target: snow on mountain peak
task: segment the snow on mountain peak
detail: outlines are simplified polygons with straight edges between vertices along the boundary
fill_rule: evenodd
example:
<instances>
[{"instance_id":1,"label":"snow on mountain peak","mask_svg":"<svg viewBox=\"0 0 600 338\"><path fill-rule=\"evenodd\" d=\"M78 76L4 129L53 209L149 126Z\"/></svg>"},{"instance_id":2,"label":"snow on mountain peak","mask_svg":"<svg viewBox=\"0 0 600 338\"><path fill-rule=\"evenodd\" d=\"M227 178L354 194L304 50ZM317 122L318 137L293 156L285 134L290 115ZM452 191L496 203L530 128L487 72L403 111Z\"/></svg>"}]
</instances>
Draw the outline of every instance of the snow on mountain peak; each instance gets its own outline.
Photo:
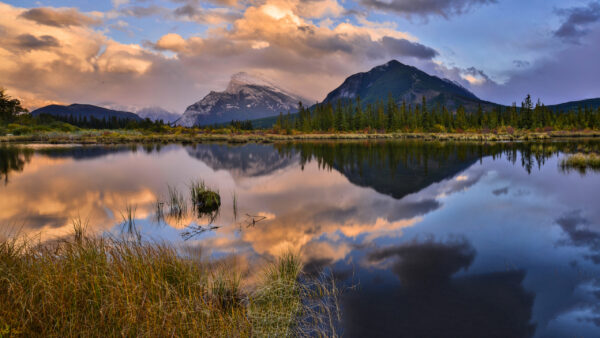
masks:
<instances>
[{"instance_id":1,"label":"snow on mountain peak","mask_svg":"<svg viewBox=\"0 0 600 338\"><path fill-rule=\"evenodd\" d=\"M275 84L270 80L265 77L261 74L255 73L239 72L232 76L225 92L234 94L239 92L243 87L250 85L266 87L274 91L284 93L289 95L289 92L283 89Z\"/></svg>"}]
</instances>

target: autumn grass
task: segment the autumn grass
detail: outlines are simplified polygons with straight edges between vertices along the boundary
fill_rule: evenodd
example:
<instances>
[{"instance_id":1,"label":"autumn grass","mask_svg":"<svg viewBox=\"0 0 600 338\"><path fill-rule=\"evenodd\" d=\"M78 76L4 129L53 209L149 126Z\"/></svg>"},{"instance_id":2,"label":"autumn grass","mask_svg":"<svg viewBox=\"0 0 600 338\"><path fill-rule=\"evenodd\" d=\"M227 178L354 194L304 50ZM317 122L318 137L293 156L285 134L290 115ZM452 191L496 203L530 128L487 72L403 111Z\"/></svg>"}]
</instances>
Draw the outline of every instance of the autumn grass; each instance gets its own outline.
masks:
<instances>
[{"instance_id":1,"label":"autumn grass","mask_svg":"<svg viewBox=\"0 0 600 338\"><path fill-rule=\"evenodd\" d=\"M245 287L239 270L216 261L208 261L193 255L182 255L170 245L103 237L86 237L82 228L73 238L48 244L40 244L30 239L15 238L0 240L0 336L41 336L58 337L83 336L96 337L119 336L182 336L201 337L298 336L313 330L319 335L335 335L329 319L320 319L325 311L316 312L306 305L305 298L317 295L311 289L300 283L302 267L297 255L287 254L266 266L254 286ZM330 295L335 294L335 288L324 288Z\"/></svg>"},{"instance_id":2,"label":"autumn grass","mask_svg":"<svg viewBox=\"0 0 600 338\"><path fill-rule=\"evenodd\" d=\"M595 153L580 153L568 156L561 161L561 168L568 170L573 169L578 171L584 173L588 170L600 171L600 156Z\"/></svg>"}]
</instances>

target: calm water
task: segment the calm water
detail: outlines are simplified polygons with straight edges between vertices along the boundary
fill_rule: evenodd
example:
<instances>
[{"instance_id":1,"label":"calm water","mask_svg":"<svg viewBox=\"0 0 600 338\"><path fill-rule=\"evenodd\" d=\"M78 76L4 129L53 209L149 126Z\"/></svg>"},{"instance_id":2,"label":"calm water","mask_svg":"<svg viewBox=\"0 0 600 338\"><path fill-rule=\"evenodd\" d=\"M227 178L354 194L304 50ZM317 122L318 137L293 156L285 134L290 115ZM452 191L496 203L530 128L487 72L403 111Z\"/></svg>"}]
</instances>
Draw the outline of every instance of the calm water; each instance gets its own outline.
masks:
<instances>
[{"instance_id":1,"label":"calm water","mask_svg":"<svg viewBox=\"0 0 600 338\"><path fill-rule=\"evenodd\" d=\"M39 234L43 240L70 234L72 218L89 219L89 229L102 233L120 233L123 214L128 206L135 208L136 223L144 238L164 241L194 243L215 257L235 253L256 261L291 249L301 252L309 273L329 269L343 282L358 285L357 291L348 291L342 299L343 335L351 337L378 336L533 337L600 337L600 173L564 171L559 164L565 153L583 146L598 147L598 143L582 141L574 143L471 145L410 142L315 143L230 146L219 144L152 146L60 146L38 145L0 146L0 231L6 235L17 231ZM168 186L178 188L186 197L191 179L202 179L221 193L223 206L211 225L219 229L208 230L211 217L188 214L157 220L156 202L168 199Z\"/></svg>"}]
</instances>

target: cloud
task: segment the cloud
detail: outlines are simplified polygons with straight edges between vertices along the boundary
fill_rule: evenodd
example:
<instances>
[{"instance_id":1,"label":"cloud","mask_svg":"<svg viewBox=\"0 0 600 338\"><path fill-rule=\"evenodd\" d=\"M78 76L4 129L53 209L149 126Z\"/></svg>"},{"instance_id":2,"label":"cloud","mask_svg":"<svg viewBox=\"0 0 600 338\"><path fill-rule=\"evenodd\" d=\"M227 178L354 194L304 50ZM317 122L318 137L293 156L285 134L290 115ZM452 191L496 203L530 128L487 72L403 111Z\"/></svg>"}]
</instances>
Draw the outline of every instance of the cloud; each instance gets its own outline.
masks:
<instances>
[{"instance_id":1,"label":"cloud","mask_svg":"<svg viewBox=\"0 0 600 338\"><path fill-rule=\"evenodd\" d=\"M520 68L528 67L530 64L530 62L523 60L513 60L513 65L515 65L515 67Z\"/></svg>"},{"instance_id":2,"label":"cloud","mask_svg":"<svg viewBox=\"0 0 600 338\"><path fill-rule=\"evenodd\" d=\"M500 84L489 81L483 86L479 86L474 88L478 95L485 99L504 104L510 104L515 101L519 102L529 93L535 99L539 98L546 104L555 104L575 100L598 97L598 80L600 76L600 69L597 65L597 56L600 52L600 27L591 29L585 37L580 38L579 43L560 47L557 51L547 53L539 59L532 61L530 65L524 68L518 68L506 74L508 78L504 83Z\"/></svg>"},{"instance_id":3,"label":"cloud","mask_svg":"<svg viewBox=\"0 0 600 338\"><path fill-rule=\"evenodd\" d=\"M158 40L154 46L156 49L163 50L168 50L178 52L184 49L186 45L186 41L179 35L175 33L170 33L163 36Z\"/></svg>"},{"instance_id":4,"label":"cloud","mask_svg":"<svg viewBox=\"0 0 600 338\"><path fill-rule=\"evenodd\" d=\"M509 188L508 186L503 188L493 190L492 192L495 196L506 195L508 194Z\"/></svg>"},{"instance_id":5,"label":"cloud","mask_svg":"<svg viewBox=\"0 0 600 338\"><path fill-rule=\"evenodd\" d=\"M457 15L463 14L472 8L479 5L484 5L496 3L496 0L392 0L388 1L380 0L361 0L361 4L367 7L383 11L392 11L411 17L415 15L425 18L432 15L437 15L446 18Z\"/></svg>"},{"instance_id":6,"label":"cloud","mask_svg":"<svg viewBox=\"0 0 600 338\"><path fill-rule=\"evenodd\" d=\"M119 15L142 17L157 15L167 21L177 20L192 21L205 25L206 29L202 34L185 38L173 31L141 45L119 43L106 36L107 32L88 25L92 17L72 9L43 8L32 10L1 4L0 69L5 77L2 85L27 103L53 101L116 104L141 107L155 105L171 110L183 111L187 105L198 100L210 91L225 87L232 73L241 71L258 72L278 83L285 83L295 94L316 101L341 83L346 76L392 59L430 61L438 52L418 42L416 38L397 29L395 23L370 21L358 16L356 23L337 20L345 12L337 0L266 0L266 1L231 7L207 7L199 1L174 1L178 6L170 8L130 2L102 16L114 21ZM106 28L119 29L131 32L136 29L131 22L126 26L111 21ZM21 41L22 47L18 46L16 37L27 34L41 41ZM57 39L60 45L54 46L50 39L42 40L39 32ZM164 54L165 50L177 54Z\"/></svg>"},{"instance_id":7,"label":"cloud","mask_svg":"<svg viewBox=\"0 0 600 338\"><path fill-rule=\"evenodd\" d=\"M18 47L27 50L40 49L44 49L52 47L59 47L60 45L59 41L55 37L48 35L44 35L37 37L33 35L29 34L21 34L16 37Z\"/></svg>"},{"instance_id":8,"label":"cloud","mask_svg":"<svg viewBox=\"0 0 600 338\"><path fill-rule=\"evenodd\" d=\"M388 50L391 56L403 56L414 57L422 59L431 59L437 56L438 52L431 48L423 45L419 43L409 41L405 39L397 39L390 37L386 36L382 38L381 44Z\"/></svg>"},{"instance_id":9,"label":"cloud","mask_svg":"<svg viewBox=\"0 0 600 338\"><path fill-rule=\"evenodd\" d=\"M475 257L475 250L465 238L460 238L442 242L435 242L432 238L425 241L413 241L403 244L375 250L366 257L369 262L380 262L389 258L393 258L394 260L392 269L404 284L411 285L435 284L445 282L453 275L461 269L467 269L471 264Z\"/></svg>"},{"instance_id":10,"label":"cloud","mask_svg":"<svg viewBox=\"0 0 600 338\"><path fill-rule=\"evenodd\" d=\"M138 18L152 16L157 15L161 15L165 16L171 12L166 8L154 5L145 7L143 6L131 6L120 9L119 13L126 16L136 17Z\"/></svg>"},{"instance_id":11,"label":"cloud","mask_svg":"<svg viewBox=\"0 0 600 338\"><path fill-rule=\"evenodd\" d=\"M600 264L600 233L590 230L590 221L583 217L580 210L574 210L557 219L556 222L568 236L568 239L562 243L579 247L586 247L592 252L585 257L591 259L595 264Z\"/></svg>"},{"instance_id":12,"label":"cloud","mask_svg":"<svg viewBox=\"0 0 600 338\"><path fill-rule=\"evenodd\" d=\"M176 9L172 12L174 16L180 18L184 18L190 21L201 23L219 24L225 22L230 22L241 16L237 12L224 8L203 8L199 6L190 4L187 4Z\"/></svg>"},{"instance_id":13,"label":"cloud","mask_svg":"<svg viewBox=\"0 0 600 338\"><path fill-rule=\"evenodd\" d=\"M133 98L138 97L140 105L143 101L145 89L151 86L156 90L150 83L154 69L153 65L166 61L161 57L134 44L121 44L107 37L103 33L85 25L89 21L64 18L87 18L87 16L74 10L66 10L44 8L42 13L67 13L68 15L36 17L37 21L31 19L32 15L39 12L14 7L0 3L0 26L2 30L0 37L0 71L2 75L2 86L7 87L12 95L21 99L30 109L50 101L55 101L72 103L77 101L93 103L97 101L118 100L123 98L127 88L138 87L128 93Z\"/></svg>"},{"instance_id":14,"label":"cloud","mask_svg":"<svg viewBox=\"0 0 600 338\"><path fill-rule=\"evenodd\" d=\"M554 36L575 42L578 42L581 37L589 33L588 26L599 21L600 19L600 1L589 2L587 6L566 8L564 9L557 9L556 13L566 19L554 33Z\"/></svg>"},{"instance_id":15,"label":"cloud","mask_svg":"<svg viewBox=\"0 0 600 338\"><path fill-rule=\"evenodd\" d=\"M467 81L470 85L474 85L476 86L484 84L488 82L490 82L490 78L485 74L485 72L474 67L470 67L461 71L460 74L461 78Z\"/></svg>"},{"instance_id":16,"label":"cloud","mask_svg":"<svg viewBox=\"0 0 600 338\"><path fill-rule=\"evenodd\" d=\"M209 0L207 1L218 5L234 6L238 5L238 0ZM180 3L185 4L184 7L187 6L200 6L201 0L170 0L171 2L176 3Z\"/></svg>"},{"instance_id":17,"label":"cloud","mask_svg":"<svg viewBox=\"0 0 600 338\"><path fill-rule=\"evenodd\" d=\"M97 25L101 23L101 20L84 14L74 9L64 9L42 8L32 8L20 14L20 17L30 20L42 25L58 27L77 26L82 26Z\"/></svg>"}]
</instances>

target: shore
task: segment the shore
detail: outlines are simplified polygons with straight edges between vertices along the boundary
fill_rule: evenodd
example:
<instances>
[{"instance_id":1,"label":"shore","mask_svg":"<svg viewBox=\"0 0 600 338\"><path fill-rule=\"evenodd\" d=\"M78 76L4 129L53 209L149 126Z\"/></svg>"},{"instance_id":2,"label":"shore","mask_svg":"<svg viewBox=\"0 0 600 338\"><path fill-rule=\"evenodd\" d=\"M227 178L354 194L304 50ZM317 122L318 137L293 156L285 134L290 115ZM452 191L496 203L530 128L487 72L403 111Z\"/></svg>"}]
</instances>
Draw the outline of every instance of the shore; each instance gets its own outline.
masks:
<instances>
[{"instance_id":1,"label":"shore","mask_svg":"<svg viewBox=\"0 0 600 338\"><path fill-rule=\"evenodd\" d=\"M381 139L417 139L429 141L481 141L485 142L504 141L518 141L541 140L564 138L591 138L600 137L600 131L562 131L540 132L516 132L512 134L477 133L313 133L286 135L261 132L238 134L201 133L189 134L144 134L140 132L124 130L103 131L92 130L83 132L61 133L56 132L14 136L0 136L0 143L27 143L82 144L112 144L135 143L194 143L213 142L246 143L250 142L261 143L288 141L319 140L358 140Z\"/></svg>"}]
</instances>

